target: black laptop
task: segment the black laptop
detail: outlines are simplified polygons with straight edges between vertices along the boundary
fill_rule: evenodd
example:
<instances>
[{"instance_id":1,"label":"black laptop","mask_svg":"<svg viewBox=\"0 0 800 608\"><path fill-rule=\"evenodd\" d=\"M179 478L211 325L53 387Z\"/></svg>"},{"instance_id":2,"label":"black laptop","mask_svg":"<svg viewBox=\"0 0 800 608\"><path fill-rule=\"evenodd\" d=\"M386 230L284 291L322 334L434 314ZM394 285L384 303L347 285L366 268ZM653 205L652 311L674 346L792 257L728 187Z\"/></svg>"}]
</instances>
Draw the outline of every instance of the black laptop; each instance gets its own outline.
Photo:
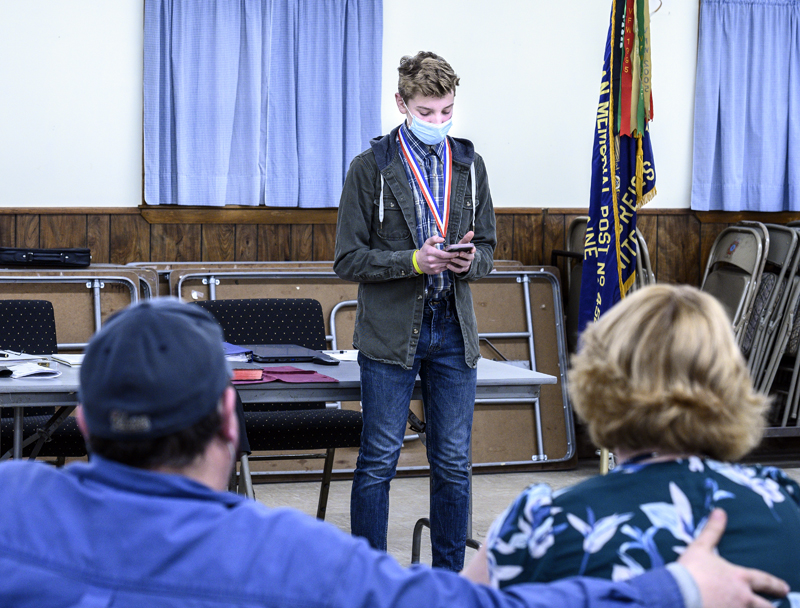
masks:
<instances>
[{"instance_id":1,"label":"black laptop","mask_svg":"<svg viewBox=\"0 0 800 608\"><path fill-rule=\"evenodd\" d=\"M319 351L292 344L275 344L271 345L245 345L244 347L252 351L252 361L260 363L268 363L272 364L281 363L297 363L306 362L327 365L339 365L339 360Z\"/></svg>"}]
</instances>

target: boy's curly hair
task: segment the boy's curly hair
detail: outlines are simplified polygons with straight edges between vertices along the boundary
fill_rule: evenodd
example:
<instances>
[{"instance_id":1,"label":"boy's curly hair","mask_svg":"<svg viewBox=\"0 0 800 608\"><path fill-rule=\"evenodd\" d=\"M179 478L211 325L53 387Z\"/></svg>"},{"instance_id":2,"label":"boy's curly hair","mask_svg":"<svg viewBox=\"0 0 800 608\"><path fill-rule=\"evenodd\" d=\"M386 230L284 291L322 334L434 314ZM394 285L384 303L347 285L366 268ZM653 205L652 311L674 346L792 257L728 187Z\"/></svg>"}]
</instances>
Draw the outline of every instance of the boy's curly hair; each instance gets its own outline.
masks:
<instances>
[{"instance_id":1,"label":"boy's curly hair","mask_svg":"<svg viewBox=\"0 0 800 608\"><path fill-rule=\"evenodd\" d=\"M441 98L451 92L454 94L460 80L448 62L433 52L420 51L414 56L405 56L401 58L398 70L399 74L398 91L403 100L408 101L419 95L427 97Z\"/></svg>"}]
</instances>

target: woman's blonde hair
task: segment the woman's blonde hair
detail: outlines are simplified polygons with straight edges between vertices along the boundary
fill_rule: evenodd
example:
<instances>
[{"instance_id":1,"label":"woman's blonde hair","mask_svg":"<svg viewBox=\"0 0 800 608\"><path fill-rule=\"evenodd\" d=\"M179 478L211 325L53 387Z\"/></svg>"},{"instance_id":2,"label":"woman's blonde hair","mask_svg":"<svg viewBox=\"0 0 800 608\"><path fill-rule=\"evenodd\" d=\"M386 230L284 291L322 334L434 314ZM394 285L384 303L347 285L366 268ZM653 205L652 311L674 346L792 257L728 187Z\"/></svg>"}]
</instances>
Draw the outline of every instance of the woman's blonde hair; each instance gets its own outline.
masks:
<instances>
[{"instance_id":1,"label":"woman's blonde hair","mask_svg":"<svg viewBox=\"0 0 800 608\"><path fill-rule=\"evenodd\" d=\"M442 98L451 92L454 94L460 80L448 62L443 58L431 52L420 51L414 56L405 56L401 58L398 70L399 74L398 91L403 100L407 102L419 95L426 97Z\"/></svg>"},{"instance_id":2,"label":"woman's blonde hair","mask_svg":"<svg viewBox=\"0 0 800 608\"><path fill-rule=\"evenodd\" d=\"M758 444L763 434L768 398L754 391L746 365L734 338L729 320L721 305L711 296L689 286L654 285L639 290L622 300L583 332L578 355L573 356L569 382L570 393L576 413L587 422L591 438L597 446L633 450L651 449L703 455L722 460L738 460Z\"/></svg>"}]
</instances>

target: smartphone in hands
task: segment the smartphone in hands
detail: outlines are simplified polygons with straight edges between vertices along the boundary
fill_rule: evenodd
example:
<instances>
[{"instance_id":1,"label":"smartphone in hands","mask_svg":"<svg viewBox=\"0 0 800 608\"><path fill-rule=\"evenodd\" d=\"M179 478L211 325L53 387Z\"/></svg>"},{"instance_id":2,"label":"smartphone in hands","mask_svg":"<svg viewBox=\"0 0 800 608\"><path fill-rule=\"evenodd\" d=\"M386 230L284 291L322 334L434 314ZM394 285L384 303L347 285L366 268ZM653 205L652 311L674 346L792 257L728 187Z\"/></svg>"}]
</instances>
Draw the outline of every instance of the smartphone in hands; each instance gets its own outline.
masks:
<instances>
[{"instance_id":1,"label":"smartphone in hands","mask_svg":"<svg viewBox=\"0 0 800 608\"><path fill-rule=\"evenodd\" d=\"M443 251L450 252L472 252L475 248L474 244L468 243L455 243L457 244L452 244L445 247Z\"/></svg>"}]
</instances>

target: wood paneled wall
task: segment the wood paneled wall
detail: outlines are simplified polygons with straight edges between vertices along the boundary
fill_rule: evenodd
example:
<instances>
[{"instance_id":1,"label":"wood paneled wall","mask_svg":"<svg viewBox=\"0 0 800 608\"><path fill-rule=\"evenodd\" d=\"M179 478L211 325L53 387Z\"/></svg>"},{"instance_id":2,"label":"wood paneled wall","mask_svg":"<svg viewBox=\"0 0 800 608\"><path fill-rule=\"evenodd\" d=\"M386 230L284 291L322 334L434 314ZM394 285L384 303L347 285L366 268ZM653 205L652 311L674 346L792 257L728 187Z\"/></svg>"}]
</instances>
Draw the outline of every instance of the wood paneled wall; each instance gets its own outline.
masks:
<instances>
[{"instance_id":1,"label":"wood paneled wall","mask_svg":"<svg viewBox=\"0 0 800 608\"><path fill-rule=\"evenodd\" d=\"M0 247L90 247L95 263L124 263L147 261L325 261L334 259L336 209L305 210L262 208L227 208L223 209L154 207L142 206L138 208L96 209L0 208ZM638 225L645 237L657 281L699 285L707 258L715 237L726 226L744 219L782 224L800 218L800 214L782 213L765 214L701 213L685 210L645 209L638 214ZM504 209L497 209L498 246L494 258L520 261L527 265L550 264L551 250L564 248L567 229L572 218L587 213L585 209Z\"/></svg>"}]
</instances>

